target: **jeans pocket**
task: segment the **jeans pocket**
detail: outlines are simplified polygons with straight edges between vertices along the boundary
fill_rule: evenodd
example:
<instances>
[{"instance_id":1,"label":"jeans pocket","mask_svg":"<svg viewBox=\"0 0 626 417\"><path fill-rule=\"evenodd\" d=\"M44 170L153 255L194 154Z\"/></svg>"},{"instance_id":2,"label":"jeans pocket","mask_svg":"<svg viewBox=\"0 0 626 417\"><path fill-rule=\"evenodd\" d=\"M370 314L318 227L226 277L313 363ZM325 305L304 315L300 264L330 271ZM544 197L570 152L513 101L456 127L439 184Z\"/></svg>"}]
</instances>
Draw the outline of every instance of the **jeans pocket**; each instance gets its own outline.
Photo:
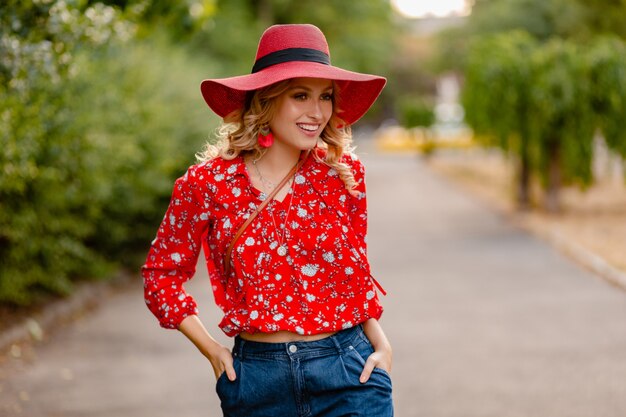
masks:
<instances>
[{"instance_id":1,"label":"jeans pocket","mask_svg":"<svg viewBox=\"0 0 626 417\"><path fill-rule=\"evenodd\" d=\"M217 379L216 382L216 391L218 387L219 386L221 382L222 383L224 379L227 379L227 376L226 371L223 371Z\"/></svg>"},{"instance_id":2,"label":"jeans pocket","mask_svg":"<svg viewBox=\"0 0 626 417\"><path fill-rule=\"evenodd\" d=\"M226 371L221 374L216 381L215 390L218 396L222 402L228 402L228 399L237 394L240 381L241 377L241 367L238 358L234 356L233 361L233 366L237 376L235 381L229 381Z\"/></svg>"},{"instance_id":3,"label":"jeans pocket","mask_svg":"<svg viewBox=\"0 0 626 417\"><path fill-rule=\"evenodd\" d=\"M368 357L375 351L373 347L367 338L363 335L359 340L353 347L352 351L361 363L364 366ZM381 368L375 367L372 372L380 374L385 377L391 381L390 374L385 370Z\"/></svg>"}]
</instances>

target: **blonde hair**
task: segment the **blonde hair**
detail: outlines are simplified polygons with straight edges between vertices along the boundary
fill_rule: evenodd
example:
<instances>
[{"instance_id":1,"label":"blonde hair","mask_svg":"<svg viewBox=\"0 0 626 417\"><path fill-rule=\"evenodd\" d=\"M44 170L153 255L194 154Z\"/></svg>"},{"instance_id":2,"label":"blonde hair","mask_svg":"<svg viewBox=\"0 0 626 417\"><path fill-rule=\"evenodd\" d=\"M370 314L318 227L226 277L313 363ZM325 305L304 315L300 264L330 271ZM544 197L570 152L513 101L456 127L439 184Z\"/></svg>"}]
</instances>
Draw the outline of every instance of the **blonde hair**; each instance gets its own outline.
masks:
<instances>
[{"instance_id":1,"label":"blonde hair","mask_svg":"<svg viewBox=\"0 0 626 417\"><path fill-rule=\"evenodd\" d=\"M285 80L249 93L243 109L235 111L224 119L223 123L219 126L216 133L217 139L215 143L208 142L196 156L199 161L203 162L218 157L228 160L232 160L240 155L251 155L253 159L261 158L267 149L258 144L257 138L261 127L269 124L276 112L276 99L288 89L291 80ZM351 129L337 115L338 109L337 96L337 85L333 82L333 114L320 136L322 143L321 147L326 150L325 155L321 157L314 153L316 160L325 164L337 171L347 190L353 195L357 195L357 183L349 165L339 160L346 154L353 151Z\"/></svg>"}]
</instances>

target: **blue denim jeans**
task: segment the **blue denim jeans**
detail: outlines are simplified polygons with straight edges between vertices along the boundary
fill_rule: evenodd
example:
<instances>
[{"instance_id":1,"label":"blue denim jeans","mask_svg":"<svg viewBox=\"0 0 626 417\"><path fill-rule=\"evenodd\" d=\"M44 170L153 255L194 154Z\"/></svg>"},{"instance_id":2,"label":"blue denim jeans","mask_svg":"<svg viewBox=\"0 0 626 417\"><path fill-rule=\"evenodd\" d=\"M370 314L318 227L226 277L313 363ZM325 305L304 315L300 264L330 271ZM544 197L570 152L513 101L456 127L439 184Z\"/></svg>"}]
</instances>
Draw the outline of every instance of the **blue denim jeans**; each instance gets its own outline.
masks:
<instances>
[{"instance_id":1,"label":"blue denim jeans","mask_svg":"<svg viewBox=\"0 0 626 417\"><path fill-rule=\"evenodd\" d=\"M236 336L233 351L234 368L237 374L236 380L231 382L224 373L218 379L216 388L225 417L349 417L369 416L376 417L393 417L392 385L389 373L376 367L367 382L363 384L358 381L366 359L374 350L360 325L321 340L309 342L277 343L263 343L246 341Z\"/></svg>"}]
</instances>

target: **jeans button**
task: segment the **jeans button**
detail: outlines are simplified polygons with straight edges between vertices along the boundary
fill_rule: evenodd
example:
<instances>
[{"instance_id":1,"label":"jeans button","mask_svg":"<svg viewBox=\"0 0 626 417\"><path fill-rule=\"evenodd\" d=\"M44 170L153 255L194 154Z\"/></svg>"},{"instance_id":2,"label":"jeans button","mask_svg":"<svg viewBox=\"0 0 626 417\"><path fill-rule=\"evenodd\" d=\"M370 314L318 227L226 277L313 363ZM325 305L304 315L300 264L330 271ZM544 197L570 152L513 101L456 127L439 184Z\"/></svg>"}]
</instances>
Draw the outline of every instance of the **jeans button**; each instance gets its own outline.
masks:
<instances>
[{"instance_id":1,"label":"jeans button","mask_svg":"<svg viewBox=\"0 0 626 417\"><path fill-rule=\"evenodd\" d=\"M289 350L291 353L295 353L298 349L296 345L291 345L289 346Z\"/></svg>"}]
</instances>

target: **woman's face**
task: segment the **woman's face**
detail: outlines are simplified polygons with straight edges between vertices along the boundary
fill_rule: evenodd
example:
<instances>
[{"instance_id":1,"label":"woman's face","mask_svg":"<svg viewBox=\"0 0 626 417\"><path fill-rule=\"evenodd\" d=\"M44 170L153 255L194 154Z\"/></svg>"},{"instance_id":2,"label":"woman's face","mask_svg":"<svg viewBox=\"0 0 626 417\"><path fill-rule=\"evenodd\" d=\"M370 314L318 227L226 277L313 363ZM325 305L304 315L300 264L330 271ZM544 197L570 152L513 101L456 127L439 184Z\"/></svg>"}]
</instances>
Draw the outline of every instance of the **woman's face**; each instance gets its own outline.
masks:
<instances>
[{"instance_id":1,"label":"woman's face","mask_svg":"<svg viewBox=\"0 0 626 417\"><path fill-rule=\"evenodd\" d=\"M289 86L286 91L276 98L276 112L269 125L275 139L275 144L296 148L302 150L312 149L316 144L321 134L331 117L333 110L333 86L331 80L312 78L296 78L291 80Z\"/></svg>"}]
</instances>

